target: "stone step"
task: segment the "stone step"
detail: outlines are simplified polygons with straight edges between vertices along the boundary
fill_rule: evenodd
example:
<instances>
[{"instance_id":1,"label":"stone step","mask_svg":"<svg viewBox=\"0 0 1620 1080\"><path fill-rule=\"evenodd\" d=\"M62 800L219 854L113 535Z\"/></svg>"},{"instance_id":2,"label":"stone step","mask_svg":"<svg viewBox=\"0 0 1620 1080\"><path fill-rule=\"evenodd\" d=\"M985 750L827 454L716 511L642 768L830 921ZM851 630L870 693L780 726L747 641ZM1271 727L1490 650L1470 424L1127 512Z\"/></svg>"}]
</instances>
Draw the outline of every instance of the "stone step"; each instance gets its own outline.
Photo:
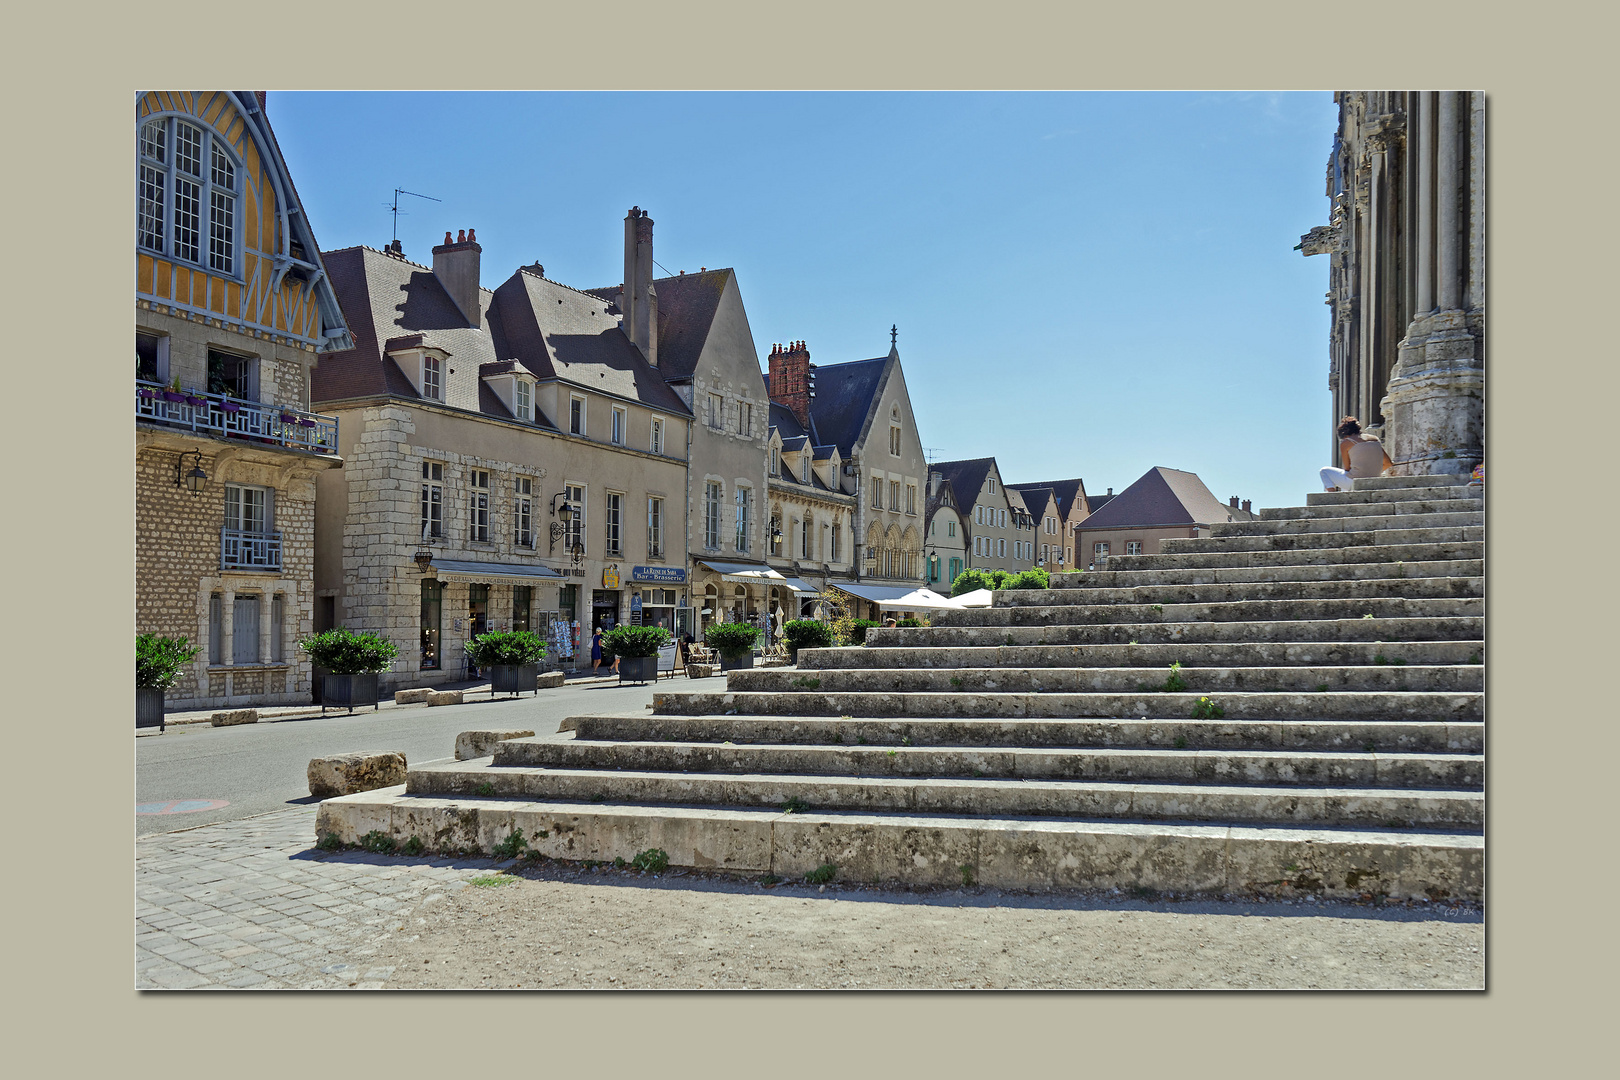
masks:
<instances>
[{"instance_id":1,"label":"stone step","mask_svg":"<svg viewBox=\"0 0 1620 1080\"><path fill-rule=\"evenodd\" d=\"M1112 588L1090 580L1081 588L1018 589L994 592L992 608L1151 604L1183 604L1272 600L1353 599L1361 597L1434 598L1483 597L1484 585L1482 576L1446 577L1378 577L1301 581L1248 581L1183 584L1143 584Z\"/></svg>"},{"instance_id":2,"label":"stone step","mask_svg":"<svg viewBox=\"0 0 1620 1080\"><path fill-rule=\"evenodd\" d=\"M1261 511L1260 521L1335 519L1482 512L1484 500L1468 498L1430 499L1394 499L1386 498L1380 501L1346 502L1323 505L1312 504L1302 507L1269 508ZM1363 495L1375 495L1379 493L1367 492Z\"/></svg>"},{"instance_id":3,"label":"stone step","mask_svg":"<svg viewBox=\"0 0 1620 1080\"><path fill-rule=\"evenodd\" d=\"M886 718L652 714L642 712L569 717L559 730L574 730L576 738L592 740L898 746L903 745L1008 748L1066 747L1216 750L1343 750L1418 753L1483 753L1484 722L1239 720L1043 719L990 719L927 717Z\"/></svg>"},{"instance_id":4,"label":"stone step","mask_svg":"<svg viewBox=\"0 0 1620 1080\"><path fill-rule=\"evenodd\" d=\"M697 715L733 712L744 715L806 715L863 717L1058 718L1190 718L1200 693L1132 692L1014 693L942 693L826 692L799 690L790 692L654 691L652 708L655 713ZM1228 718L1247 719L1415 720L1434 722L1469 721L1483 719L1483 693L1456 691L1329 691L1295 692L1228 691L1212 696Z\"/></svg>"},{"instance_id":5,"label":"stone step","mask_svg":"<svg viewBox=\"0 0 1620 1080\"><path fill-rule=\"evenodd\" d=\"M1483 649L1479 641L1339 642L1265 642L1237 641L1160 644L1046 645L910 648L862 646L799 650L796 674L814 678L823 670L894 669L1134 667L1163 668L1174 662L1200 667L1347 666L1389 664L1422 665L1477 664L1483 660Z\"/></svg>"},{"instance_id":6,"label":"stone step","mask_svg":"<svg viewBox=\"0 0 1620 1080\"><path fill-rule=\"evenodd\" d=\"M1409 530L1416 528L1435 529L1458 527L1481 527L1485 524L1483 511L1353 516L1340 515L1286 520L1261 520L1217 523L1210 526L1211 538L1295 535L1301 533L1342 533L1349 532Z\"/></svg>"},{"instance_id":7,"label":"stone step","mask_svg":"<svg viewBox=\"0 0 1620 1080\"><path fill-rule=\"evenodd\" d=\"M846 692L925 693L1124 693L1160 690L1170 673L1169 665L1148 667L920 668L859 668L806 672L780 668L731 671L728 676L727 691L741 693ZM1285 693L1348 691L1408 691L1483 692L1483 665L1392 665L1351 666L1256 666L1182 667L1178 674L1189 694L1227 694L1235 691Z\"/></svg>"},{"instance_id":8,"label":"stone step","mask_svg":"<svg viewBox=\"0 0 1620 1080\"><path fill-rule=\"evenodd\" d=\"M1198 554L1303 550L1315 548L1349 548L1400 545L1423 545L1485 541L1483 525L1437 527L1428 523L1423 526L1384 529L1362 528L1358 519L1356 529L1345 532L1300 532L1284 534L1242 536L1229 534L1218 537L1170 538L1161 541L1161 554Z\"/></svg>"},{"instance_id":9,"label":"stone step","mask_svg":"<svg viewBox=\"0 0 1620 1080\"><path fill-rule=\"evenodd\" d=\"M1149 569L1118 565L1134 557L1107 560L1109 569L1055 576L1051 581L1054 590L1131 588L1152 585L1197 585L1222 583L1311 582L1459 577L1481 577L1484 573L1483 558L1411 562L1358 562L1342 564L1320 563L1263 567L1186 567ZM1036 590L1012 590L1016 592L1032 592Z\"/></svg>"},{"instance_id":10,"label":"stone step","mask_svg":"<svg viewBox=\"0 0 1620 1080\"><path fill-rule=\"evenodd\" d=\"M905 628L870 628L866 637L867 647L884 648L985 647L994 646L1048 646L1258 642L1368 642L1465 641L1483 647L1484 621L1482 616L1418 617L1375 617L1371 619L1354 618L1212 622L1163 621L1048 625L987 626L958 625ZM1138 617L1153 610L1133 606L1124 610Z\"/></svg>"},{"instance_id":11,"label":"stone step","mask_svg":"<svg viewBox=\"0 0 1620 1080\"><path fill-rule=\"evenodd\" d=\"M1384 545L1349 547L1321 547L1275 550L1215 550L1199 552L1109 556L1098 570L1062 573L1050 576L1054 588L1083 588L1092 575L1119 572L1210 570L1270 570L1280 572L1297 568L1353 568L1361 566L1437 564L1459 561L1483 562L1485 545L1481 541L1451 543Z\"/></svg>"},{"instance_id":12,"label":"stone step","mask_svg":"<svg viewBox=\"0 0 1620 1080\"><path fill-rule=\"evenodd\" d=\"M375 829L403 843L415 835L434 852L491 851L515 829L521 829L536 853L554 859L611 861L655 847L666 852L675 867L794 879L831 864L839 882L924 886L976 885L1006 889L1147 889L1187 892L1274 894L1302 890L1332 898L1353 898L1373 892L1399 899L1483 898L1484 842L1481 834L1390 828L1342 829L1064 819L963 818L949 815L885 814L663 806L653 815L640 806L501 799L442 799L405 795L400 787L326 800L318 811L316 832L351 844Z\"/></svg>"},{"instance_id":13,"label":"stone step","mask_svg":"<svg viewBox=\"0 0 1620 1080\"><path fill-rule=\"evenodd\" d=\"M1037 748L818 746L800 744L730 745L707 742L634 742L577 740L567 742L524 740L501 745L493 761L494 771L511 767L686 773L771 774L871 777L1099 780L1281 786L1482 789L1485 758L1475 754L1324 751Z\"/></svg>"},{"instance_id":14,"label":"stone step","mask_svg":"<svg viewBox=\"0 0 1620 1080\"><path fill-rule=\"evenodd\" d=\"M1358 489L1350 491L1312 492L1307 495L1307 506L1352 505L1396 500L1409 501L1458 499L1466 498L1483 499L1483 491L1460 486L1416 486L1391 489Z\"/></svg>"},{"instance_id":15,"label":"stone step","mask_svg":"<svg viewBox=\"0 0 1620 1080\"><path fill-rule=\"evenodd\" d=\"M934 627L1044 627L1050 630L1059 626L1118 623L1333 620L1370 616L1374 619L1436 618L1483 616L1482 597L1407 598L1394 595L1330 599L1238 600L1222 602L1150 604L1065 604L1041 606L973 608L939 611L932 616Z\"/></svg>"},{"instance_id":16,"label":"stone step","mask_svg":"<svg viewBox=\"0 0 1620 1080\"><path fill-rule=\"evenodd\" d=\"M1436 487L1462 487L1470 484L1470 477L1460 474L1425 474L1419 475L1362 478L1353 480L1353 491L1385 490L1431 486Z\"/></svg>"},{"instance_id":17,"label":"stone step","mask_svg":"<svg viewBox=\"0 0 1620 1080\"><path fill-rule=\"evenodd\" d=\"M809 809L1102 819L1126 819L1298 825L1375 826L1393 822L1403 828L1478 830L1483 824L1483 793L1467 790L1167 783L1117 781L892 777L835 777L793 774L671 773L639 770L497 767L483 761L438 763L410 768L405 794L461 798L492 790L495 799L633 803L648 807L670 805L768 808L797 804Z\"/></svg>"}]
</instances>

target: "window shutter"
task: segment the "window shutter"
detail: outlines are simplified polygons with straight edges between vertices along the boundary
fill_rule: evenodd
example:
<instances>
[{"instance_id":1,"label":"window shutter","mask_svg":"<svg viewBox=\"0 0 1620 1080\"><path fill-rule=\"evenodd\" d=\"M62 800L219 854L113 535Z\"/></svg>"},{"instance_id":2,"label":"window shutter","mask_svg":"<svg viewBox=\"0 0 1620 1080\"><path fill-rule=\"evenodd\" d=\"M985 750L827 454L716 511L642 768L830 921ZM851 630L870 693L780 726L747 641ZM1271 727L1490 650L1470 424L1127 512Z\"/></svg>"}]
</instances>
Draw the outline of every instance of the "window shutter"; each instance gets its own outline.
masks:
<instances>
[{"instance_id":1,"label":"window shutter","mask_svg":"<svg viewBox=\"0 0 1620 1080\"><path fill-rule=\"evenodd\" d=\"M237 595L233 605L233 652L232 663L239 665L259 663L260 597Z\"/></svg>"},{"instance_id":2,"label":"window shutter","mask_svg":"<svg viewBox=\"0 0 1620 1080\"><path fill-rule=\"evenodd\" d=\"M216 592L209 597L209 636L208 663L212 665L223 665L222 650L222 596Z\"/></svg>"},{"instance_id":3,"label":"window shutter","mask_svg":"<svg viewBox=\"0 0 1620 1080\"><path fill-rule=\"evenodd\" d=\"M274 489L265 489L264 497L263 532L268 533L273 532L275 528L274 522L275 520L274 509L276 493Z\"/></svg>"}]
</instances>

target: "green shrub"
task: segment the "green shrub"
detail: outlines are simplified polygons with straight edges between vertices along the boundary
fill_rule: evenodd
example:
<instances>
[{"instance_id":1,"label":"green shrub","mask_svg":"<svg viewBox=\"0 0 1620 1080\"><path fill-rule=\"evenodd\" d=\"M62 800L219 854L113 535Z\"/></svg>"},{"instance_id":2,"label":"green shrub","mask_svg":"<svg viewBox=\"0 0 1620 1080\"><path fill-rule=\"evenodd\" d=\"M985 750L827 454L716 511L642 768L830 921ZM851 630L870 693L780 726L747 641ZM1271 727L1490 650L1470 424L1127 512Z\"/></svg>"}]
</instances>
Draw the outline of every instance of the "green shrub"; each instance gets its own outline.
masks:
<instances>
[{"instance_id":1,"label":"green shrub","mask_svg":"<svg viewBox=\"0 0 1620 1080\"><path fill-rule=\"evenodd\" d=\"M528 665L537 664L545 657L547 649L544 640L538 635L529 631L489 631L466 642L465 648L471 662L481 669L498 665Z\"/></svg>"},{"instance_id":2,"label":"green shrub","mask_svg":"<svg viewBox=\"0 0 1620 1080\"><path fill-rule=\"evenodd\" d=\"M192 647L186 637L168 637L150 633L138 635L136 641L136 686L143 689L166 690L172 687L179 677L182 668L194 660L200 647Z\"/></svg>"},{"instance_id":3,"label":"green shrub","mask_svg":"<svg viewBox=\"0 0 1620 1080\"><path fill-rule=\"evenodd\" d=\"M958 574L952 584L950 595L954 597L973 591L992 588L991 579L985 571L968 568Z\"/></svg>"},{"instance_id":4,"label":"green shrub","mask_svg":"<svg viewBox=\"0 0 1620 1080\"><path fill-rule=\"evenodd\" d=\"M785 639L790 649L796 651L800 649L829 647L834 644L833 628L827 623L816 620L802 619L787 621L784 627Z\"/></svg>"},{"instance_id":5,"label":"green shrub","mask_svg":"<svg viewBox=\"0 0 1620 1080\"><path fill-rule=\"evenodd\" d=\"M705 632L705 640L708 645L716 649L723 657L734 659L749 655L761 633L758 627L745 623L721 623L709 627Z\"/></svg>"},{"instance_id":6,"label":"green shrub","mask_svg":"<svg viewBox=\"0 0 1620 1080\"><path fill-rule=\"evenodd\" d=\"M833 631L841 645L864 645L867 631L872 628L881 626L881 623L873 620L855 619L851 617L845 617L836 621L833 625Z\"/></svg>"},{"instance_id":7,"label":"green shrub","mask_svg":"<svg viewBox=\"0 0 1620 1080\"><path fill-rule=\"evenodd\" d=\"M640 625L625 625L603 633L604 654L610 648L618 657L635 658L656 656L659 648L670 638L670 631L661 627Z\"/></svg>"},{"instance_id":8,"label":"green shrub","mask_svg":"<svg viewBox=\"0 0 1620 1080\"><path fill-rule=\"evenodd\" d=\"M820 885L832 881L837 871L837 865L832 863L826 863L807 873L806 879L809 884Z\"/></svg>"},{"instance_id":9,"label":"green shrub","mask_svg":"<svg viewBox=\"0 0 1620 1080\"><path fill-rule=\"evenodd\" d=\"M384 671L397 656L398 648L391 642L371 632L356 633L344 627L339 627L312 636L299 642L299 646L309 657L312 663L335 675L356 675Z\"/></svg>"},{"instance_id":10,"label":"green shrub","mask_svg":"<svg viewBox=\"0 0 1620 1080\"><path fill-rule=\"evenodd\" d=\"M1048 571L1044 569L1037 568L1014 574L1008 574L1001 585L996 586L1001 589L1045 589L1050 588L1050 577Z\"/></svg>"},{"instance_id":11,"label":"green shrub","mask_svg":"<svg viewBox=\"0 0 1620 1080\"><path fill-rule=\"evenodd\" d=\"M897 626L902 627L922 627L931 625L930 621L913 617L900 618L897 622Z\"/></svg>"}]
</instances>

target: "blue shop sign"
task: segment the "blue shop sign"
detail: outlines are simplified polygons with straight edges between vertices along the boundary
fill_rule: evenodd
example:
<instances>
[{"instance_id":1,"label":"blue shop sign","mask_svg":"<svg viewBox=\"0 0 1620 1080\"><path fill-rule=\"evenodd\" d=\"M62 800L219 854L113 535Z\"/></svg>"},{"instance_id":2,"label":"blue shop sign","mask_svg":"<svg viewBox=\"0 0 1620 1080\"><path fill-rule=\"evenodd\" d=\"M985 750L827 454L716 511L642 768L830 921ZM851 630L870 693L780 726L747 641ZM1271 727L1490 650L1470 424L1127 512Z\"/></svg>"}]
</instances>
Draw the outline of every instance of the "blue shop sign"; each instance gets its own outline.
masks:
<instances>
[{"instance_id":1,"label":"blue shop sign","mask_svg":"<svg viewBox=\"0 0 1620 1080\"><path fill-rule=\"evenodd\" d=\"M685 584L687 571L683 568L645 566L633 566L632 571L632 581L662 584Z\"/></svg>"}]
</instances>

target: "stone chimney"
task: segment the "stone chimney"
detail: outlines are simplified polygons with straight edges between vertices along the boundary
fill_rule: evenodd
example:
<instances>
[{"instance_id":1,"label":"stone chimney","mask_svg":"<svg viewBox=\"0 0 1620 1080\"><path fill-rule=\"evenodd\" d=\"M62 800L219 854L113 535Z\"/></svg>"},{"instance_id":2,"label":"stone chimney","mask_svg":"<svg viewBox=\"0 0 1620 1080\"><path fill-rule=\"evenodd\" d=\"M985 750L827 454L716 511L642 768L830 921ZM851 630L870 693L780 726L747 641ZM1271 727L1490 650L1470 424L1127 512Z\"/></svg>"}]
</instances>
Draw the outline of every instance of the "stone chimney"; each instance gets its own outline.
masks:
<instances>
[{"instance_id":1,"label":"stone chimney","mask_svg":"<svg viewBox=\"0 0 1620 1080\"><path fill-rule=\"evenodd\" d=\"M454 240L447 230L444 244L432 248L432 271L472 328L481 328L480 289L480 265L481 247L476 241L473 229L458 232Z\"/></svg>"},{"instance_id":2,"label":"stone chimney","mask_svg":"<svg viewBox=\"0 0 1620 1080\"><path fill-rule=\"evenodd\" d=\"M657 316L656 291L653 285L653 222L645 211L633 206L625 219L624 279L620 300L623 330L652 366L657 367Z\"/></svg>"},{"instance_id":3,"label":"stone chimney","mask_svg":"<svg viewBox=\"0 0 1620 1080\"><path fill-rule=\"evenodd\" d=\"M933 498L938 497L943 481L943 473L932 470L929 475L928 497Z\"/></svg>"},{"instance_id":4,"label":"stone chimney","mask_svg":"<svg viewBox=\"0 0 1620 1080\"><path fill-rule=\"evenodd\" d=\"M810 370L809 353L803 341L794 341L787 345L773 344L768 366L768 391L771 400L789 409L807 433L809 429L809 408L811 397L809 374Z\"/></svg>"}]
</instances>

